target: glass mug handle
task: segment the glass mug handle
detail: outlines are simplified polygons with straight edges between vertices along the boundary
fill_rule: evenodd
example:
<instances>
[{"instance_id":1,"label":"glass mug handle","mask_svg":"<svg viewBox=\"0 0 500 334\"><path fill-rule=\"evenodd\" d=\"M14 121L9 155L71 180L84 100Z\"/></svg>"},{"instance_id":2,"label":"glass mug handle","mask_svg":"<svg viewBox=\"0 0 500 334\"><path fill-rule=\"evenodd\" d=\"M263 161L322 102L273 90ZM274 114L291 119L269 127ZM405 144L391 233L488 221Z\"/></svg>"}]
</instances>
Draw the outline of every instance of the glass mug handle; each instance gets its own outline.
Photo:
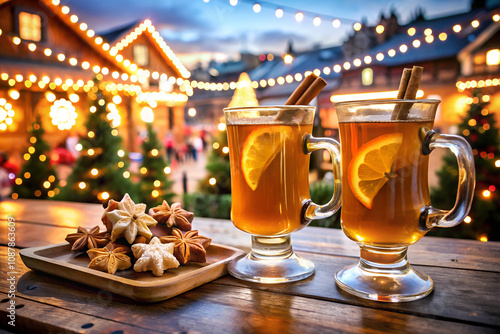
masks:
<instances>
[{"instance_id":1,"label":"glass mug handle","mask_svg":"<svg viewBox=\"0 0 500 334\"><path fill-rule=\"evenodd\" d=\"M424 208L420 216L420 227L424 230L428 230L433 227L452 227L458 225L467 215L471 207L475 186L475 170L474 159L471 146L464 138L454 135L439 134L433 131L428 131L422 144L422 154L427 155L436 148L447 148L451 150L457 158L458 168L458 182L457 197L454 205L451 210L442 210L431 207Z\"/></svg>"},{"instance_id":2,"label":"glass mug handle","mask_svg":"<svg viewBox=\"0 0 500 334\"><path fill-rule=\"evenodd\" d=\"M336 140L329 138L316 138L309 134L304 139L304 150L306 154L319 149L326 149L330 154L332 159L334 179L334 192L329 202L323 205L319 205L309 200L304 203L302 209L302 223L306 224L313 220L327 218L331 216L338 211L341 205L341 166L340 145Z\"/></svg>"}]
</instances>

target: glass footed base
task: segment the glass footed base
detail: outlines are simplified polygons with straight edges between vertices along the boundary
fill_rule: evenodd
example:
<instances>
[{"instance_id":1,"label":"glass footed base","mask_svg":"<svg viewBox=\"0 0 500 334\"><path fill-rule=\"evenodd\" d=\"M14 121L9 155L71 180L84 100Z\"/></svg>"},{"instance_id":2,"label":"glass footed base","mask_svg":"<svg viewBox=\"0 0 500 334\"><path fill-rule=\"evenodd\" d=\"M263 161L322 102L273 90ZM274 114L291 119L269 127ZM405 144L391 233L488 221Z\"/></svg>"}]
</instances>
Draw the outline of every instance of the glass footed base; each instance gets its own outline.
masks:
<instances>
[{"instance_id":1,"label":"glass footed base","mask_svg":"<svg viewBox=\"0 0 500 334\"><path fill-rule=\"evenodd\" d=\"M256 258L250 253L245 256L236 259L229 264L228 269L230 274L236 278L248 281L271 284L291 282L301 280L310 276L314 273L315 269L314 264L309 260L300 257L294 253L287 258L269 259Z\"/></svg>"},{"instance_id":2,"label":"glass footed base","mask_svg":"<svg viewBox=\"0 0 500 334\"><path fill-rule=\"evenodd\" d=\"M303 258L294 253L291 246L289 235L277 237L270 237L252 236L252 251L248 254L235 259L229 263L228 270L231 275L239 279L253 282L273 284L291 282L301 280L310 276L314 273L315 269L313 262Z\"/></svg>"},{"instance_id":3,"label":"glass footed base","mask_svg":"<svg viewBox=\"0 0 500 334\"><path fill-rule=\"evenodd\" d=\"M412 268L408 263L406 259L406 248L402 257L398 262L390 264L385 263L383 264L367 261L363 256L363 248L362 250L362 256L359 263L342 269L336 273L335 278L336 282L340 288L349 293L362 298L378 301L387 302L404 302L416 300L427 296L433 289L433 280L426 274L418 271Z\"/></svg>"}]
</instances>

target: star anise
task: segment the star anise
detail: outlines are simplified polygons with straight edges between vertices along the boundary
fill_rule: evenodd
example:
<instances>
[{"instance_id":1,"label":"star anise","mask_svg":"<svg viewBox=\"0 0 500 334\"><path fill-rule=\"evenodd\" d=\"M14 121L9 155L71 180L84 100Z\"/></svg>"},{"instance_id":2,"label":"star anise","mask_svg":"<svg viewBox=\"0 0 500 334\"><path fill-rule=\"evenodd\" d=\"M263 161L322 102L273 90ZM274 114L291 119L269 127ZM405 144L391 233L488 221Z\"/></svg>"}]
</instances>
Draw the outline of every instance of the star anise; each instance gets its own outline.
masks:
<instances>
[{"instance_id":1,"label":"star anise","mask_svg":"<svg viewBox=\"0 0 500 334\"><path fill-rule=\"evenodd\" d=\"M161 237L160 240L163 243L174 243L174 255L181 264L184 264L188 262L200 262L202 263L206 262L206 248L211 244L211 239L203 236L198 235L198 231L196 230L189 231L183 234L183 232L177 228L173 228L172 235Z\"/></svg>"},{"instance_id":2,"label":"star anise","mask_svg":"<svg viewBox=\"0 0 500 334\"><path fill-rule=\"evenodd\" d=\"M133 244L138 234L144 236L148 240L153 236L148 226L153 226L157 224L157 221L145 213L146 205L144 204L135 204L131 198L126 194L120 203L118 203L118 208L112 211L106 212L106 217L109 219L113 226L111 233L111 241L115 241L123 235L129 244Z\"/></svg>"},{"instance_id":3,"label":"star anise","mask_svg":"<svg viewBox=\"0 0 500 334\"><path fill-rule=\"evenodd\" d=\"M116 244L110 242L103 248L96 248L88 250L87 253L92 261L88 264L88 268L94 269L106 272L113 274L118 270L126 269L131 267L131 259L126 253L130 252L130 248L126 247L122 245Z\"/></svg>"},{"instance_id":4,"label":"star anise","mask_svg":"<svg viewBox=\"0 0 500 334\"><path fill-rule=\"evenodd\" d=\"M162 204L154 208L151 208L149 212L150 215L161 224L165 224L169 228L174 226L184 231L188 231L191 230L191 223L194 218L194 213L188 211L181 208L181 203L173 203L170 207L164 199Z\"/></svg>"},{"instance_id":5,"label":"star anise","mask_svg":"<svg viewBox=\"0 0 500 334\"><path fill-rule=\"evenodd\" d=\"M72 246L71 250L76 251L81 251L86 249L90 249L102 247L108 243L110 239L110 233L106 231L107 232L99 232L99 226L96 226L89 230L82 227L78 227L77 233L71 233L66 236L65 240L69 242Z\"/></svg>"}]
</instances>

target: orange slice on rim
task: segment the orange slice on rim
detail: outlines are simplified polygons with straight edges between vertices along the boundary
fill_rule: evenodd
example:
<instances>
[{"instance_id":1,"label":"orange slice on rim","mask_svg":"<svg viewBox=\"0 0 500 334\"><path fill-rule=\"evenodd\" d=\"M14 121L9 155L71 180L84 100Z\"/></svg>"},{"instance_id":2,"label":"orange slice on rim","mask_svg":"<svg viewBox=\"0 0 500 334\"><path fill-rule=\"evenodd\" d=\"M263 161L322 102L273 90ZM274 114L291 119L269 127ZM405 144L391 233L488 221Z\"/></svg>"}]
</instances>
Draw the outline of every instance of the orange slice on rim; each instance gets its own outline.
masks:
<instances>
[{"instance_id":1,"label":"orange slice on rim","mask_svg":"<svg viewBox=\"0 0 500 334\"><path fill-rule=\"evenodd\" d=\"M274 126L262 126L252 131L246 138L241 151L241 166L243 175L246 182L251 189L255 190L257 187L262 174L276 156L281 149L286 138L290 135L291 129L286 126Z\"/></svg>"},{"instance_id":2,"label":"orange slice on rim","mask_svg":"<svg viewBox=\"0 0 500 334\"><path fill-rule=\"evenodd\" d=\"M371 209L374 198L385 183L392 177L394 177L394 164L400 147L402 142L403 135L400 133L394 133L380 136L368 142L361 146L351 161L348 168L348 178L349 184L354 195L366 208Z\"/></svg>"}]
</instances>

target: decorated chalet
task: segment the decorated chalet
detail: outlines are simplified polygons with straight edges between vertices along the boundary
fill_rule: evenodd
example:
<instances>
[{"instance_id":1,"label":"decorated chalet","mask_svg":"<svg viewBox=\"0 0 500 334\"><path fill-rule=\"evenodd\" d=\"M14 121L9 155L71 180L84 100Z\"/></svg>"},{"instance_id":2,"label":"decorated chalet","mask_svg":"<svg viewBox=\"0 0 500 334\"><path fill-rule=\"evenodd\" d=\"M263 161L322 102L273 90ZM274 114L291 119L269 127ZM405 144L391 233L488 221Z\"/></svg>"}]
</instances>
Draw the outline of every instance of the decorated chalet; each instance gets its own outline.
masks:
<instances>
[{"instance_id":1,"label":"decorated chalet","mask_svg":"<svg viewBox=\"0 0 500 334\"><path fill-rule=\"evenodd\" d=\"M70 136L83 135L85 130L84 125L98 87L102 89L108 102L108 117L123 138L126 146L131 151L138 151L139 134L146 126L140 115L144 108L151 108L154 113L154 125L162 139L169 131L180 142L184 133L184 105L193 91L180 85L190 74L159 34L151 22L147 20L98 35L67 6L60 4L59 0L17 0L13 1L0 1L0 150L17 157L26 144L27 132L36 115L40 113L46 134L45 138L53 147L64 141Z\"/></svg>"}]
</instances>

